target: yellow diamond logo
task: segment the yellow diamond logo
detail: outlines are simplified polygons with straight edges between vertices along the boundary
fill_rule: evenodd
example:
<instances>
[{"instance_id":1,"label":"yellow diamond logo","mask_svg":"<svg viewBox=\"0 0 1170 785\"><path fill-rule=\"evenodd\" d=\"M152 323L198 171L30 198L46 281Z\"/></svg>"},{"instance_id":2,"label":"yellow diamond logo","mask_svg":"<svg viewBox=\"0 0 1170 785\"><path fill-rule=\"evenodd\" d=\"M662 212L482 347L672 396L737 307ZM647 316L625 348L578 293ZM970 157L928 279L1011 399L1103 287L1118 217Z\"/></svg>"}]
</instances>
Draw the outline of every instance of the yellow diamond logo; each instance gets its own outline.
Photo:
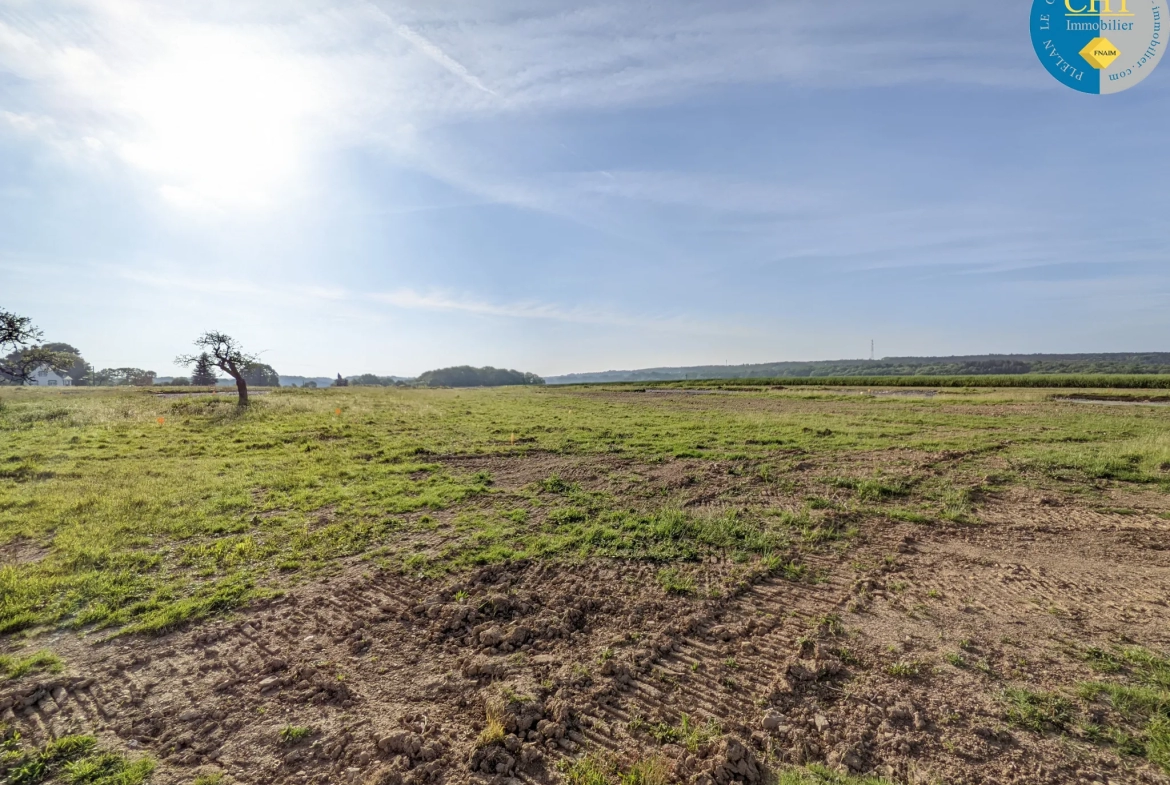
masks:
<instances>
[{"instance_id":1,"label":"yellow diamond logo","mask_svg":"<svg viewBox=\"0 0 1170 785\"><path fill-rule=\"evenodd\" d=\"M1098 70L1106 69L1121 53L1107 38L1099 37L1092 40L1079 54L1093 67Z\"/></svg>"}]
</instances>

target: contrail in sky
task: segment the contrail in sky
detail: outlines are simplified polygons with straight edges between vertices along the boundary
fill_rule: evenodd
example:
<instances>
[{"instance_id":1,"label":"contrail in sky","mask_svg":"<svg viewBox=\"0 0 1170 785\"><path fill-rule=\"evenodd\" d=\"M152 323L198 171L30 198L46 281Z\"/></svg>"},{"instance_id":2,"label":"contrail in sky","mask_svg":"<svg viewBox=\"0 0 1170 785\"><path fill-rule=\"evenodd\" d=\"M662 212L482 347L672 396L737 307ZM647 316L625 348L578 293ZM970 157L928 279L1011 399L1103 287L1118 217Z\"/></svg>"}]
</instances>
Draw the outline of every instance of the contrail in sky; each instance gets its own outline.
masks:
<instances>
[{"instance_id":1,"label":"contrail in sky","mask_svg":"<svg viewBox=\"0 0 1170 785\"><path fill-rule=\"evenodd\" d=\"M472 87L493 96L498 95L486 86L463 65L448 55L438 46L408 26L397 22L387 13L371 3L366 3L372 10L389 24L395 33L410 43L419 51Z\"/></svg>"}]
</instances>

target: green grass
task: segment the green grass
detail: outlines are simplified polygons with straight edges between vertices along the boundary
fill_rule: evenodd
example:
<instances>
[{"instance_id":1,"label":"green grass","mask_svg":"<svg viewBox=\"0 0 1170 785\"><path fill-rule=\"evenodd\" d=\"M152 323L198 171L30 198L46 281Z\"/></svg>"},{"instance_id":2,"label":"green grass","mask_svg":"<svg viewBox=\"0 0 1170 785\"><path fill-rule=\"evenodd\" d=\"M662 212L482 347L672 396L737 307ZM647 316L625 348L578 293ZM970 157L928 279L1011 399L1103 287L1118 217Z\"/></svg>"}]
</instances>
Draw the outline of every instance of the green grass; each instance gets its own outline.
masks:
<instances>
[{"instance_id":1,"label":"green grass","mask_svg":"<svg viewBox=\"0 0 1170 785\"><path fill-rule=\"evenodd\" d=\"M910 491L905 481L885 480L878 478L859 479L855 478L834 478L830 483L839 488L848 488L854 490L858 499L862 501L881 501L887 499L906 495Z\"/></svg>"},{"instance_id":2,"label":"green grass","mask_svg":"<svg viewBox=\"0 0 1170 785\"><path fill-rule=\"evenodd\" d=\"M294 745L314 734L311 728L303 726L288 725L281 729L279 736L281 743L288 745Z\"/></svg>"},{"instance_id":3,"label":"green grass","mask_svg":"<svg viewBox=\"0 0 1170 785\"><path fill-rule=\"evenodd\" d=\"M904 522L918 524L925 524L933 522L930 516L915 511L900 509L895 509L886 512L886 515L891 519Z\"/></svg>"},{"instance_id":4,"label":"green grass","mask_svg":"<svg viewBox=\"0 0 1170 785\"><path fill-rule=\"evenodd\" d=\"M1024 729L1039 733L1065 730L1073 721L1074 705L1067 697L1054 693L1033 691L1017 688L1008 688L1003 695L1007 707L1006 719L1012 724Z\"/></svg>"},{"instance_id":5,"label":"green grass","mask_svg":"<svg viewBox=\"0 0 1170 785\"><path fill-rule=\"evenodd\" d=\"M889 780L870 776L852 776L839 773L819 765L813 765L806 768L786 770L778 773L775 785L893 785Z\"/></svg>"},{"instance_id":6,"label":"green grass","mask_svg":"<svg viewBox=\"0 0 1170 785\"><path fill-rule=\"evenodd\" d=\"M574 761L564 760L560 762L565 781L569 785L612 785L613 781L612 777L614 773L612 767L591 756L587 756Z\"/></svg>"},{"instance_id":7,"label":"green grass","mask_svg":"<svg viewBox=\"0 0 1170 785\"><path fill-rule=\"evenodd\" d=\"M26 751L20 744L19 737L14 737L5 743L4 763L8 771L6 785L37 785L44 782L67 783L71 785L140 785L148 780L154 769L155 763L147 758L132 761L120 754L105 751L99 747L95 738L88 736L66 736L54 740L38 751Z\"/></svg>"},{"instance_id":8,"label":"green grass","mask_svg":"<svg viewBox=\"0 0 1170 785\"><path fill-rule=\"evenodd\" d=\"M819 633L823 635L832 637L845 635L846 631L843 621L840 615L834 613L825 615L816 619L816 627Z\"/></svg>"},{"instance_id":9,"label":"green grass","mask_svg":"<svg viewBox=\"0 0 1170 785\"><path fill-rule=\"evenodd\" d=\"M1170 434L1163 431L1138 435L1105 444L1083 443L1035 448L1026 452L1030 464L1057 476L1071 472L1090 479L1105 480L1116 480L1139 483L1165 483L1168 474L1162 467L1170 462Z\"/></svg>"},{"instance_id":10,"label":"green grass","mask_svg":"<svg viewBox=\"0 0 1170 785\"><path fill-rule=\"evenodd\" d=\"M930 672L930 665L919 661L901 661L887 666L885 670L888 675L898 678L916 678Z\"/></svg>"},{"instance_id":11,"label":"green grass","mask_svg":"<svg viewBox=\"0 0 1170 785\"><path fill-rule=\"evenodd\" d=\"M0 655L0 674L6 680L15 680L31 673L39 672L58 673L62 671L64 667L63 661L53 653L46 650L40 650L24 658L5 655Z\"/></svg>"},{"instance_id":12,"label":"green grass","mask_svg":"<svg viewBox=\"0 0 1170 785\"><path fill-rule=\"evenodd\" d=\"M65 768L65 778L67 782L76 785L84 783L91 785L137 785L146 781L154 770L154 763L146 759L129 763L122 755L114 753L103 753L67 764Z\"/></svg>"},{"instance_id":13,"label":"green grass","mask_svg":"<svg viewBox=\"0 0 1170 785\"><path fill-rule=\"evenodd\" d=\"M1132 686L1124 684L1096 682L1088 682L1080 685L1078 691L1081 697L1089 701L1103 699L1127 720L1134 721L1157 715L1170 715L1170 696L1163 690L1145 686Z\"/></svg>"},{"instance_id":14,"label":"green grass","mask_svg":"<svg viewBox=\"0 0 1170 785\"><path fill-rule=\"evenodd\" d=\"M629 724L631 732L645 732L661 744L677 744L684 747L693 753L702 745L719 738L722 734L722 728L713 718L704 723L696 723L688 714L682 713L677 724L664 723L650 724L637 717L632 718Z\"/></svg>"},{"instance_id":15,"label":"green grass","mask_svg":"<svg viewBox=\"0 0 1170 785\"><path fill-rule=\"evenodd\" d=\"M563 774L566 785L668 785L671 781L670 763L660 758L649 758L638 760L624 769L615 760L603 759L592 754L575 760L562 760L556 766Z\"/></svg>"},{"instance_id":16,"label":"green grass","mask_svg":"<svg viewBox=\"0 0 1170 785\"><path fill-rule=\"evenodd\" d=\"M976 496L976 491L971 488L953 486L942 489L940 498L941 504L940 517L945 520L960 523L967 523L971 520L970 516L974 511L974 503Z\"/></svg>"},{"instance_id":17,"label":"green grass","mask_svg":"<svg viewBox=\"0 0 1170 785\"><path fill-rule=\"evenodd\" d=\"M509 692L491 697L485 707L485 726L477 738L475 747L480 748L502 742L507 734L505 727L506 717L506 711L508 704L514 702L513 694Z\"/></svg>"},{"instance_id":18,"label":"green grass","mask_svg":"<svg viewBox=\"0 0 1170 785\"><path fill-rule=\"evenodd\" d=\"M577 388L466 390L337 389L273 391L242 412L226 397L164 400L136 390L40 390L0 387L0 548L36 543L36 558L6 560L0 570L0 635L48 625L160 632L235 609L251 599L334 569L345 559L359 559L431 576L511 559L614 557L655 561L665 569L716 555L768 567L799 563L799 551L834 547L878 515L925 523L933 514L958 520L972 514L972 493L984 459L1011 464L1013 477L1055 483L1096 480L1170 485L1170 409L1076 406L1050 401L1045 390L961 389L929 399L872 398L812 388L702 396L637 395L620 386ZM679 460L729 467L737 483L780 491L776 504L713 514L686 507L688 488L657 496L586 490L552 472L523 490L504 489L495 469L462 470L442 456L519 456L618 456L648 467ZM849 501L823 499L788 468L803 460L821 464L891 449L969 456L940 466L945 476L900 480L878 475L849 484ZM414 546L437 531L443 544L432 549ZM792 500L819 499L795 509Z\"/></svg>"},{"instance_id":19,"label":"green grass","mask_svg":"<svg viewBox=\"0 0 1170 785\"><path fill-rule=\"evenodd\" d=\"M1095 648L1072 651L1072 655L1084 661L1097 672L1110 676L1115 680L1083 682L1076 686L1075 696L1056 693L1033 692L1025 689L1007 689L1004 695L1008 721L1017 726L1038 733L1075 731L1085 740L1114 747L1119 754L1144 757L1170 774L1170 657L1138 646L1111 651Z\"/></svg>"},{"instance_id":20,"label":"green grass","mask_svg":"<svg viewBox=\"0 0 1170 785\"><path fill-rule=\"evenodd\" d=\"M1139 647L1130 647L1123 650L1122 655L1127 662L1137 671L1137 678L1146 683L1156 687L1160 690L1170 692L1170 658L1153 651Z\"/></svg>"},{"instance_id":21,"label":"green grass","mask_svg":"<svg viewBox=\"0 0 1170 785\"><path fill-rule=\"evenodd\" d=\"M620 785L668 785L671 781L671 769L668 763L660 758L651 758L638 761L631 766L628 770L620 775Z\"/></svg>"},{"instance_id":22,"label":"green grass","mask_svg":"<svg viewBox=\"0 0 1170 785\"><path fill-rule=\"evenodd\" d=\"M695 590L695 581L694 577L681 572L676 568L664 568L658 571L656 578L660 586L669 594L693 594Z\"/></svg>"},{"instance_id":23,"label":"green grass","mask_svg":"<svg viewBox=\"0 0 1170 785\"><path fill-rule=\"evenodd\" d=\"M808 567L804 564L777 556L772 556L765 559L765 565L769 571L776 573L785 579L790 581L797 582L804 580L808 574Z\"/></svg>"},{"instance_id":24,"label":"green grass","mask_svg":"<svg viewBox=\"0 0 1170 785\"><path fill-rule=\"evenodd\" d=\"M1170 718L1160 716L1153 719L1147 726L1145 730L1146 735L1145 750L1146 757L1153 763L1159 766L1166 772L1170 774Z\"/></svg>"},{"instance_id":25,"label":"green grass","mask_svg":"<svg viewBox=\"0 0 1170 785\"><path fill-rule=\"evenodd\" d=\"M1093 670L1103 673L1116 673L1122 670L1123 660L1114 654L1097 647L1090 647L1078 653L1081 659L1088 663Z\"/></svg>"}]
</instances>

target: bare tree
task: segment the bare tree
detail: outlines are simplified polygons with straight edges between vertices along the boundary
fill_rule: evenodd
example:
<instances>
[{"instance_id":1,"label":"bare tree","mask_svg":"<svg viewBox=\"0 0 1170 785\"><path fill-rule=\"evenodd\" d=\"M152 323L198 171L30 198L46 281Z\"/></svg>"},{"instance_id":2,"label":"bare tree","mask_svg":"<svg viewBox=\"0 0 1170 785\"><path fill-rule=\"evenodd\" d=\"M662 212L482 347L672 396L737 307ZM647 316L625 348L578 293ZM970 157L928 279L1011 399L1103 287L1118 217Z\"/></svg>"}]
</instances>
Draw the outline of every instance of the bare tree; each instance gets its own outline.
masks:
<instances>
[{"instance_id":1,"label":"bare tree","mask_svg":"<svg viewBox=\"0 0 1170 785\"><path fill-rule=\"evenodd\" d=\"M47 366L55 370L63 370L69 368L76 358L71 355L53 351L37 344L42 339L42 333L32 323L30 318L20 316L0 309L0 352L9 348L13 352L6 357L0 356L0 377L23 384L40 367Z\"/></svg>"},{"instance_id":2,"label":"bare tree","mask_svg":"<svg viewBox=\"0 0 1170 785\"><path fill-rule=\"evenodd\" d=\"M258 362L258 357L245 353L240 345L228 335L218 332L207 332L194 343L201 350L200 354L184 355L176 358L176 364L186 366L196 364L204 353L210 357L211 364L225 372L236 381L239 396L238 406L248 406L248 389L244 374L249 367Z\"/></svg>"}]
</instances>

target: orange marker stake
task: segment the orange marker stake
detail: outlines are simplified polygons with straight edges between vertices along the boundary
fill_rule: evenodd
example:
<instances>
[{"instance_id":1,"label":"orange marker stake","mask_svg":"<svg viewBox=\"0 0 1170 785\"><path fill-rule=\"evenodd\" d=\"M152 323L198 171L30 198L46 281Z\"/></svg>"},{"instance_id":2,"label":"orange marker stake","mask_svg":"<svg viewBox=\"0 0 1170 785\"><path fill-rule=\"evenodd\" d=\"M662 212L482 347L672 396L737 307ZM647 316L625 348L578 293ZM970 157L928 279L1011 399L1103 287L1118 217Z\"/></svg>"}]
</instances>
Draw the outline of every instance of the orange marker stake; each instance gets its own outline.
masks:
<instances>
[{"instance_id":1,"label":"orange marker stake","mask_svg":"<svg viewBox=\"0 0 1170 785\"><path fill-rule=\"evenodd\" d=\"M335 414L339 416L342 414L342 410L339 408L335 410Z\"/></svg>"},{"instance_id":2,"label":"orange marker stake","mask_svg":"<svg viewBox=\"0 0 1170 785\"><path fill-rule=\"evenodd\" d=\"M165 418L163 417L159 417L158 419L157 417L157 423L162 426L165 422Z\"/></svg>"}]
</instances>

